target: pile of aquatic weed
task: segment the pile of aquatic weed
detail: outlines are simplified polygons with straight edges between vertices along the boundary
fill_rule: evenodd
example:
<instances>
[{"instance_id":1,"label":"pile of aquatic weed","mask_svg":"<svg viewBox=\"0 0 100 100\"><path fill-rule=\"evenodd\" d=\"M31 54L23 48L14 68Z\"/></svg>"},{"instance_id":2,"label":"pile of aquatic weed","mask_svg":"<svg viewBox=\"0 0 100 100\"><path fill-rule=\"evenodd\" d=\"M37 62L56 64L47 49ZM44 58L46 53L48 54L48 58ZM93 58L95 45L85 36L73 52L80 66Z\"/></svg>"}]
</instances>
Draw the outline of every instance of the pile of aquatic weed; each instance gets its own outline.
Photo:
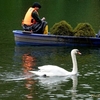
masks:
<instances>
[{"instance_id":1,"label":"pile of aquatic weed","mask_svg":"<svg viewBox=\"0 0 100 100\"><path fill-rule=\"evenodd\" d=\"M79 23L74 30L74 36L85 37L95 37L95 32L91 25L88 23Z\"/></svg>"},{"instance_id":2,"label":"pile of aquatic weed","mask_svg":"<svg viewBox=\"0 0 100 100\"><path fill-rule=\"evenodd\" d=\"M50 31L52 33L50 34L59 35L63 35L72 36L85 37L95 37L95 32L91 25L88 23L80 23L76 26L74 30L73 30L72 26L65 21L61 21L59 22L54 24Z\"/></svg>"},{"instance_id":3,"label":"pile of aquatic weed","mask_svg":"<svg viewBox=\"0 0 100 100\"><path fill-rule=\"evenodd\" d=\"M56 22L50 30L51 34L58 35L62 35L73 36L73 29L70 24L69 25L66 21L62 20L64 21L61 21L57 23Z\"/></svg>"}]
</instances>

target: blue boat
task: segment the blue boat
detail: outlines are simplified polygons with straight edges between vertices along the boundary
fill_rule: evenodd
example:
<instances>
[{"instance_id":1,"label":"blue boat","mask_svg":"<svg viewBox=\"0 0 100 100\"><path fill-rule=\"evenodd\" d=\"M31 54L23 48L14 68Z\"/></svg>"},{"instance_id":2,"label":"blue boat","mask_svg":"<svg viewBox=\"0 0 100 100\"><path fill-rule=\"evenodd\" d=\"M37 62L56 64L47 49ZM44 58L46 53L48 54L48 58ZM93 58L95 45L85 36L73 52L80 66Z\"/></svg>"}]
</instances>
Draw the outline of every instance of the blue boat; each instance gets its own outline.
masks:
<instances>
[{"instance_id":1,"label":"blue boat","mask_svg":"<svg viewBox=\"0 0 100 100\"><path fill-rule=\"evenodd\" d=\"M18 46L25 46L23 45L30 46L81 46L79 47L84 46L99 47L100 45L100 40L99 36L93 37L84 37L68 36L57 35L47 34L49 35L44 34L40 34L32 33L27 31L17 30L13 30L15 40L15 44Z\"/></svg>"}]
</instances>

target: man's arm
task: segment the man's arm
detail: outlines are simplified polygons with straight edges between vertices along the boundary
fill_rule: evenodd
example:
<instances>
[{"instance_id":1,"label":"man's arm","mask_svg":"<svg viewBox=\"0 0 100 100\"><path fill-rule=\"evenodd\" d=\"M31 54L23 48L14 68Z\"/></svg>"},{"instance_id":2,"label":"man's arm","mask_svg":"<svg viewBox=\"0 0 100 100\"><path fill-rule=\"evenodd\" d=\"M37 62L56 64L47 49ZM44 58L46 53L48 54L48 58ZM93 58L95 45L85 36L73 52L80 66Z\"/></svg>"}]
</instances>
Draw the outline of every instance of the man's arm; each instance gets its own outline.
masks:
<instances>
[{"instance_id":1,"label":"man's arm","mask_svg":"<svg viewBox=\"0 0 100 100\"><path fill-rule=\"evenodd\" d=\"M32 16L36 21L37 22L41 22L41 20L36 12L34 11L32 14Z\"/></svg>"}]
</instances>

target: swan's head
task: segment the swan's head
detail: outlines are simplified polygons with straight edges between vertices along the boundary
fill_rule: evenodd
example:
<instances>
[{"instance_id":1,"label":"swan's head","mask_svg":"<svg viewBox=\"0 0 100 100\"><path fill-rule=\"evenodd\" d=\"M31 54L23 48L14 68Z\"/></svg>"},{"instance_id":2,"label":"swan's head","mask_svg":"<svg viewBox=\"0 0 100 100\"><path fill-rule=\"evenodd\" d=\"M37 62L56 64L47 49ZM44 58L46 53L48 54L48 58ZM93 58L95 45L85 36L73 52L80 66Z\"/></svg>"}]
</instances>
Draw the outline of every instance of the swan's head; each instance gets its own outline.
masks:
<instances>
[{"instance_id":1,"label":"swan's head","mask_svg":"<svg viewBox=\"0 0 100 100\"><path fill-rule=\"evenodd\" d=\"M80 55L81 54L78 49L74 49L71 51L71 55L74 54L79 54Z\"/></svg>"}]
</instances>

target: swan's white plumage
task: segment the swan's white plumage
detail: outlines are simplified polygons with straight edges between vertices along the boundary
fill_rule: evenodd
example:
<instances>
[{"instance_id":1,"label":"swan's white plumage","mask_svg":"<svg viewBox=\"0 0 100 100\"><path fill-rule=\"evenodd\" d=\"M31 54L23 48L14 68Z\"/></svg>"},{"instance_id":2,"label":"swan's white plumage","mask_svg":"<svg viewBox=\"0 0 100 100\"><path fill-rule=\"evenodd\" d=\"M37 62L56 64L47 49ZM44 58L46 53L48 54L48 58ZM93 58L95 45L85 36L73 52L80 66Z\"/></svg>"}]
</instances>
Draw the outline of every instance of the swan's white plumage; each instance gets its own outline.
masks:
<instances>
[{"instance_id":1,"label":"swan's white plumage","mask_svg":"<svg viewBox=\"0 0 100 100\"><path fill-rule=\"evenodd\" d=\"M69 72L62 68L58 66L54 65L46 65L38 67L40 69L37 71L29 71L32 73L36 74L38 76L45 76L43 75L50 76L62 76L73 75L77 74L78 69L77 68L76 54L81 54L78 49L73 49L71 52L71 54L73 66L72 72Z\"/></svg>"}]
</instances>

